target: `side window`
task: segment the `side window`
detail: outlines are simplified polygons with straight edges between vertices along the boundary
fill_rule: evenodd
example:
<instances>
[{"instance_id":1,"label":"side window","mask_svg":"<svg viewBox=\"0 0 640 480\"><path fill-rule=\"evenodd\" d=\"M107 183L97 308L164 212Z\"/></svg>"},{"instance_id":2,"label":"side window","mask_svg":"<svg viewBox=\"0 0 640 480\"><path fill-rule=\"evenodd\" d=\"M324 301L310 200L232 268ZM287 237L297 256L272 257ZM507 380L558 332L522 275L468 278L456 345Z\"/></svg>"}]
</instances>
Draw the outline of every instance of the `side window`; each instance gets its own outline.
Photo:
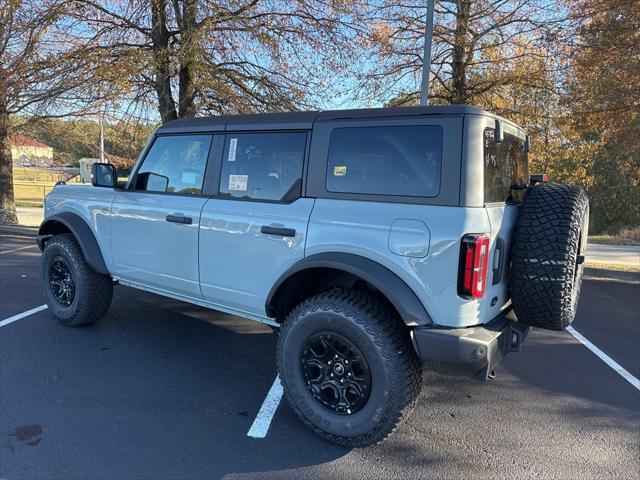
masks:
<instances>
[{"instance_id":1,"label":"side window","mask_svg":"<svg viewBox=\"0 0 640 480\"><path fill-rule=\"evenodd\" d=\"M136 190L155 192L164 192L196 195L201 194L209 151L212 139L211 135L175 135L173 136L159 136L154 142L137 173L135 186Z\"/></svg>"},{"instance_id":2,"label":"side window","mask_svg":"<svg viewBox=\"0 0 640 480\"><path fill-rule=\"evenodd\" d=\"M524 189L511 189L515 185L522 185L528 183L528 158L524 148L524 141L510 134L505 133L503 142L496 143L494 137L495 132L493 128L485 128L484 133L484 195L485 203L504 202L518 202L522 200L524 193Z\"/></svg>"},{"instance_id":3,"label":"side window","mask_svg":"<svg viewBox=\"0 0 640 480\"><path fill-rule=\"evenodd\" d=\"M237 198L278 201L296 198L300 194L303 163L307 134L303 132L281 133L259 133L227 134L224 151L220 187L220 195Z\"/></svg>"},{"instance_id":4,"label":"side window","mask_svg":"<svg viewBox=\"0 0 640 480\"><path fill-rule=\"evenodd\" d=\"M440 188L440 178L442 158L442 129L438 126L395 126L391 127L363 127L337 128L332 131L329 148L328 165L326 175L326 187L329 192L372 194L400 196L433 197L438 195Z\"/></svg>"}]
</instances>

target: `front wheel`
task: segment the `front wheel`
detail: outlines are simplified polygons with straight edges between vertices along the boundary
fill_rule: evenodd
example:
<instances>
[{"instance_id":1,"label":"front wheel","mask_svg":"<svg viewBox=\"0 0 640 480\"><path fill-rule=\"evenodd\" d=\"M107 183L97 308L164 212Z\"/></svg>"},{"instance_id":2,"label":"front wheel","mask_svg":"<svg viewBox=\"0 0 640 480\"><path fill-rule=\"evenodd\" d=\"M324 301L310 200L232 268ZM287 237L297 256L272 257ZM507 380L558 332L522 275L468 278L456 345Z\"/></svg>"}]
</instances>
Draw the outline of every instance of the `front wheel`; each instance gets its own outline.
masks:
<instances>
[{"instance_id":1,"label":"front wheel","mask_svg":"<svg viewBox=\"0 0 640 480\"><path fill-rule=\"evenodd\" d=\"M48 307L53 314L62 324L70 326L77 326L89 324L102 317L109 309L112 299L113 288L112 279L107 275L97 273L88 265L77 241L71 234L61 234L55 236L48 241L41 260L41 277Z\"/></svg>"},{"instance_id":2,"label":"front wheel","mask_svg":"<svg viewBox=\"0 0 640 480\"><path fill-rule=\"evenodd\" d=\"M393 432L409 415L415 403L422 384L421 364L411 344L408 332L396 314L385 302L366 292L342 289L335 289L309 298L296 307L288 316L283 325L278 339L277 358L279 372L288 400L298 417L313 431L325 439L344 446L355 447L372 445L380 442Z\"/></svg>"}]
</instances>

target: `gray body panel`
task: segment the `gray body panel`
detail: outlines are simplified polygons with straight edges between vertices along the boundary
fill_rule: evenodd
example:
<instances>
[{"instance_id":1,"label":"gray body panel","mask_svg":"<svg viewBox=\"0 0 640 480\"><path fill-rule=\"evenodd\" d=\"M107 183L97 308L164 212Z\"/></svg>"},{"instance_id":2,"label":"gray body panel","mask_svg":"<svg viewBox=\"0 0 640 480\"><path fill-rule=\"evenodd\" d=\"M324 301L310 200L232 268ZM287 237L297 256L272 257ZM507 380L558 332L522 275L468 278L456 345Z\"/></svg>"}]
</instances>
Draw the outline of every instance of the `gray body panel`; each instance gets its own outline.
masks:
<instances>
[{"instance_id":1,"label":"gray body panel","mask_svg":"<svg viewBox=\"0 0 640 480\"><path fill-rule=\"evenodd\" d=\"M483 323L498 315L506 302L491 306L487 296L480 300L470 300L457 296L458 266L460 251L460 238L466 233L490 233L490 221L484 208L468 208L386 203L337 200L333 199L317 199L309 224L306 255L312 255L329 251L355 254L374 260L398 275L416 294L435 323L439 325L460 327ZM428 250L428 254L424 256L398 254L388 247L390 238L407 238L405 245L410 251ZM418 243L420 229L407 229L396 234L395 226L400 219L404 222L424 224L431 234Z\"/></svg>"},{"instance_id":2,"label":"gray body panel","mask_svg":"<svg viewBox=\"0 0 640 480\"><path fill-rule=\"evenodd\" d=\"M210 199L204 207L200 224L199 256L200 260L200 282L204 300L253 314L265 315L265 299L280 275L298 261L304 257L308 222L315 199L301 198L289 204L248 202L235 200ZM261 226L294 229L295 237L285 237L261 233Z\"/></svg>"},{"instance_id":3,"label":"gray body panel","mask_svg":"<svg viewBox=\"0 0 640 480\"><path fill-rule=\"evenodd\" d=\"M199 225L200 213L207 199L199 196L167 195L152 193L122 191L117 194L112 205L111 228L112 273L119 278L183 295L202 297L199 282L198 247ZM165 220L168 215L184 216L192 218L192 224L171 223Z\"/></svg>"}]
</instances>

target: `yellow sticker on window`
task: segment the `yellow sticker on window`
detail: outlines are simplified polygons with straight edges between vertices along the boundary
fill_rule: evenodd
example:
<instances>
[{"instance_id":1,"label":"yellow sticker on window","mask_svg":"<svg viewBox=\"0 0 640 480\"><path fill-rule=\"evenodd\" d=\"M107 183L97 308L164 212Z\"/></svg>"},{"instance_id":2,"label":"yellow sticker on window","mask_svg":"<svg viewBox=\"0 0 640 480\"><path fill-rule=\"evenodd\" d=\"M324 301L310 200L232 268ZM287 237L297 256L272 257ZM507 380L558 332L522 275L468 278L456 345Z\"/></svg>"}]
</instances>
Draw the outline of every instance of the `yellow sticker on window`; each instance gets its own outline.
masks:
<instances>
[{"instance_id":1,"label":"yellow sticker on window","mask_svg":"<svg viewBox=\"0 0 640 480\"><path fill-rule=\"evenodd\" d=\"M345 175L347 171L347 167L345 166L335 166L334 169L334 176L343 176Z\"/></svg>"}]
</instances>

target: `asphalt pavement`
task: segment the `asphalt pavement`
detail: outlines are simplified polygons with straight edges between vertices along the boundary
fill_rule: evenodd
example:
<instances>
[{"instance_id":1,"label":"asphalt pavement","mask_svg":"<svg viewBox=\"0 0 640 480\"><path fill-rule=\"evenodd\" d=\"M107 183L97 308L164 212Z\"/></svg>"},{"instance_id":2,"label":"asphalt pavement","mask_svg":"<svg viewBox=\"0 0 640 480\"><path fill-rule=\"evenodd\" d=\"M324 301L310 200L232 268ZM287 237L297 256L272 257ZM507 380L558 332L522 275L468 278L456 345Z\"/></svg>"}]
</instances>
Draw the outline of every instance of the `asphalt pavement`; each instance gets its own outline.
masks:
<instances>
[{"instance_id":1,"label":"asphalt pavement","mask_svg":"<svg viewBox=\"0 0 640 480\"><path fill-rule=\"evenodd\" d=\"M586 258L588 263L603 265L620 265L633 268L639 271L640 267L640 247L627 245L613 245L588 243L587 248L587 253Z\"/></svg>"},{"instance_id":2,"label":"asphalt pavement","mask_svg":"<svg viewBox=\"0 0 640 480\"><path fill-rule=\"evenodd\" d=\"M376 447L349 450L321 441L298 422L283 398L264 438L252 438L247 435L276 377L274 353L275 338L269 327L118 285L109 315L91 327L75 328L60 326L46 309L3 325L3 321L44 304L39 277L39 253L31 238L0 235L0 358L0 479L68 479L363 478L464 478L545 479L638 478L640 474L640 391L567 332L533 331L521 352L508 355L497 368L497 378L486 383L425 372L423 391L413 415L388 441ZM636 379L640 377L640 286L621 282L586 280L574 328Z\"/></svg>"}]
</instances>

